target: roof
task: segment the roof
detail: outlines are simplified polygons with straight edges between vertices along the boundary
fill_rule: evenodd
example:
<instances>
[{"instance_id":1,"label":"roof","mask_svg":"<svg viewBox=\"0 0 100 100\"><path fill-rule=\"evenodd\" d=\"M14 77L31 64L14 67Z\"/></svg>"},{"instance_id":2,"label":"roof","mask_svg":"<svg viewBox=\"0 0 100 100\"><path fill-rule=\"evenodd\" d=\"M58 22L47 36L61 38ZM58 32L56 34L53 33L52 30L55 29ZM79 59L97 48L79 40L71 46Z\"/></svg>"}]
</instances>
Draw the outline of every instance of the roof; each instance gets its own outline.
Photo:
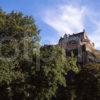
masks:
<instances>
[{"instance_id":1,"label":"roof","mask_svg":"<svg viewBox=\"0 0 100 100\"><path fill-rule=\"evenodd\" d=\"M66 38L69 37L67 38L73 37L77 37L82 38L84 36L84 32L82 32L78 33L74 34L74 33L71 35L63 34L65 35L58 40L63 40L65 36Z\"/></svg>"},{"instance_id":2,"label":"roof","mask_svg":"<svg viewBox=\"0 0 100 100\"><path fill-rule=\"evenodd\" d=\"M62 37L59 39L59 42L63 40L63 39L69 37L67 38L77 37L81 39L82 39L82 38L84 35L85 31L77 33L74 34L74 32L72 35L68 35L66 34Z\"/></svg>"},{"instance_id":3,"label":"roof","mask_svg":"<svg viewBox=\"0 0 100 100\"><path fill-rule=\"evenodd\" d=\"M84 32L80 32L80 33L69 35L69 37L74 37L72 36L82 38L84 34Z\"/></svg>"}]
</instances>

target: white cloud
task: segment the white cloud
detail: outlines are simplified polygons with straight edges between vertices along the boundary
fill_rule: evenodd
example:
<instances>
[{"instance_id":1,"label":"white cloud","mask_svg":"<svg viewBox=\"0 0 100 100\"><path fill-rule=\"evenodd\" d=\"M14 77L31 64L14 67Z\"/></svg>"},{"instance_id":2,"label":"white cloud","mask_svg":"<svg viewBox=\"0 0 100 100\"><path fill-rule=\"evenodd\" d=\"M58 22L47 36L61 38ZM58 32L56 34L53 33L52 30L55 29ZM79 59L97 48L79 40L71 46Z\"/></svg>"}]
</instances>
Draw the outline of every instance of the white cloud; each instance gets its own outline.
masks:
<instances>
[{"instance_id":1,"label":"white cloud","mask_svg":"<svg viewBox=\"0 0 100 100\"><path fill-rule=\"evenodd\" d=\"M93 23L93 27L91 27L96 29L90 34L90 39L95 43L95 47L98 49L100 49L100 16L99 18L100 14L97 12L89 11L88 16L92 23Z\"/></svg>"},{"instance_id":2,"label":"white cloud","mask_svg":"<svg viewBox=\"0 0 100 100\"><path fill-rule=\"evenodd\" d=\"M100 49L100 25L99 24L96 26L96 29L90 37L92 41L95 43L95 46L97 49ZM99 23L99 22L98 22Z\"/></svg>"},{"instance_id":3,"label":"white cloud","mask_svg":"<svg viewBox=\"0 0 100 100\"><path fill-rule=\"evenodd\" d=\"M62 35L62 34L66 33L70 34L74 32L78 32L83 30L84 28L84 20L85 12L86 8L84 7L74 7L71 5L63 5L65 6L60 6L55 9L50 9L46 11L43 17L43 19L45 22L46 23L56 30L59 34L61 37Z\"/></svg>"}]
</instances>

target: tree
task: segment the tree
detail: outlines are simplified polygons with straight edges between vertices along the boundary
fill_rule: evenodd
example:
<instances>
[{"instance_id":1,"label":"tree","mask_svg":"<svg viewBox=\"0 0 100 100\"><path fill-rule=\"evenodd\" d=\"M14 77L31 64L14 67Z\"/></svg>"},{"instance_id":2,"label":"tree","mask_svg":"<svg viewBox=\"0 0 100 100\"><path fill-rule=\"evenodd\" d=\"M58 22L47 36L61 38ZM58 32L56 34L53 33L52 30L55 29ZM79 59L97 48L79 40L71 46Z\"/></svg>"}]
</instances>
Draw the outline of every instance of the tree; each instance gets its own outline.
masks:
<instances>
[{"instance_id":1,"label":"tree","mask_svg":"<svg viewBox=\"0 0 100 100\"><path fill-rule=\"evenodd\" d=\"M31 66L33 55L33 46L36 41L35 39L33 44L33 37L38 38L39 32L35 23L34 19L30 16L26 16L24 15L20 12L16 12L12 11L11 13L7 13L0 9L0 92L0 99L5 100L13 99L14 100L18 99L22 100L25 99L26 93L25 86L27 83L26 78L27 80L28 74L26 73L29 73L27 69L29 69L31 70L30 66ZM28 63L31 62L30 64ZM25 65L26 63L26 67Z\"/></svg>"},{"instance_id":2,"label":"tree","mask_svg":"<svg viewBox=\"0 0 100 100\"><path fill-rule=\"evenodd\" d=\"M51 100L52 96L55 96L56 91L59 85L67 86L66 85L65 76L67 68L66 67L66 59L63 54L62 49L58 46L43 46L42 48L41 46L39 58L40 58L40 70L39 70L33 75L31 75L30 80L31 78L31 82L30 82L32 86L31 87L35 87L33 89L31 88L31 91L33 91L35 92L30 92L32 93L31 96L32 96L31 99L40 100Z\"/></svg>"},{"instance_id":3,"label":"tree","mask_svg":"<svg viewBox=\"0 0 100 100\"><path fill-rule=\"evenodd\" d=\"M59 87L56 94L56 98L53 100L74 100L76 96L75 90L76 92L76 86L75 82L76 80L76 76L80 71L80 69L76 64L77 61L75 56L72 54L71 56L66 58L66 67L67 69L65 77L66 78L66 82L67 86L66 87L62 86L59 86Z\"/></svg>"}]
</instances>

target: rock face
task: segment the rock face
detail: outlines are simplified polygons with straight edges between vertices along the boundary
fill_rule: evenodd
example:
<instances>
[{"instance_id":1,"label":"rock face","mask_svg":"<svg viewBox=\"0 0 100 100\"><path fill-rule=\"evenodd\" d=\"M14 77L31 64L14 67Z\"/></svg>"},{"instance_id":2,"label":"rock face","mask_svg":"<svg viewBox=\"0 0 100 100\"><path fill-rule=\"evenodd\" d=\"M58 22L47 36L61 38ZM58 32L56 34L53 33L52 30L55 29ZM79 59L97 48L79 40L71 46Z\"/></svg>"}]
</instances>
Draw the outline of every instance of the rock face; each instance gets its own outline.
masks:
<instances>
[{"instance_id":1,"label":"rock face","mask_svg":"<svg viewBox=\"0 0 100 100\"><path fill-rule=\"evenodd\" d=\"M79 64L84 64L82 65L92 62L96 62L97 60L96 56L94 52L98 51L95 49L95 45L94 44L88 37L86 32L84 31L82 32L70 35L65 34L64 36L59 39L59 43L58 43L60 47L64 49L66 53L66 56L71 56L72 51L77 57L77 60ZM97 55L100 54L100 53L99 51Z\"/></svg>"}]
</instances>

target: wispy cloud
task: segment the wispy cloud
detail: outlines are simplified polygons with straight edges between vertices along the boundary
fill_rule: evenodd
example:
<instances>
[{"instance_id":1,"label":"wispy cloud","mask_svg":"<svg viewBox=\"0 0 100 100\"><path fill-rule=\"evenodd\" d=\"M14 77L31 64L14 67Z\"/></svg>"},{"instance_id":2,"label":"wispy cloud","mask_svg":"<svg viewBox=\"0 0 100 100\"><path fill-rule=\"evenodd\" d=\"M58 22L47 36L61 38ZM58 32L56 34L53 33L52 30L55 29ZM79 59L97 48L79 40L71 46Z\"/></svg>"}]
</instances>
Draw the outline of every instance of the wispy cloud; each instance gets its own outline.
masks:
<instances>
[{"instance_id":1,"label":"wispy cloud","mask_svg":"<svg viewBox=\"0 0 100 100\"><path fill-rule=\"evenodd\" d=\"M96 29L93 33L93 34L90 35L91 40L94 41L95 45L96 48L100 49L100 27L99 23L100 23L99 21L97 26L96 24Z\"/></svg>"},{"instance_id":2,"label":"wispy cloud","mask_svg":"<svg viewBox=\"0 0 100 100\"><path fill-rule=\"evenodd\" d=\"M91 21L93 24L92 28L95 28L94 31L92 31L90 35L90 39L95 43L95 47L98 49L100 49L100 16L99 18L100 14L97 12L89 11L88 16Z\"/></svg>"},{"instance_id":3,"label":"wispy cloud","mask_svg":"<svg viewBox=\"0 0 100 100\"><path fill-rule=\"evenodd\" d=\"M45 12L43 19L45 22L57 31L59 35L61 35L65 33L72 34L70 33L82 31L84 28L84 19L86 8L84 7L74 7L71 5L62 5L64 6L60 6L55 9L50 9Z\"/></svg>"}]
</instances>

